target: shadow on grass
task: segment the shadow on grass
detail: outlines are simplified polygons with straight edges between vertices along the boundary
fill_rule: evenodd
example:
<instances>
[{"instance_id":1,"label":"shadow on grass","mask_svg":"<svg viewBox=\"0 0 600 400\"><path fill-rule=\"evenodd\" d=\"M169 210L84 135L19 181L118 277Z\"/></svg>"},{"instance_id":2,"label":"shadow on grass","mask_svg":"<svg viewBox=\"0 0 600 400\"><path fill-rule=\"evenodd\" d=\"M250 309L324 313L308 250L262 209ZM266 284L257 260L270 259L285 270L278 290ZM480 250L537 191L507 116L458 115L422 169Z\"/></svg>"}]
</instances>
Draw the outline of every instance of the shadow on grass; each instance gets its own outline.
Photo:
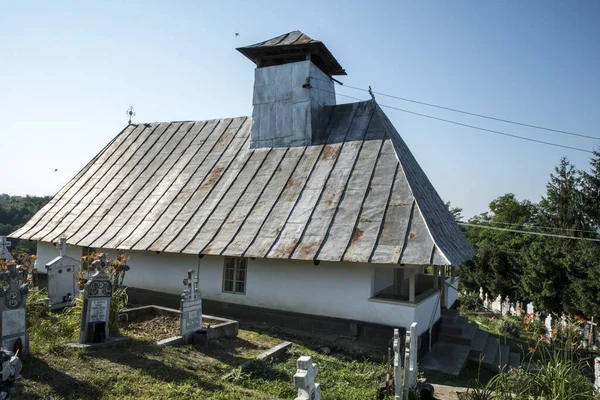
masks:
<instances>
[{"instance_id":1,"label":"shadow on grass","mask_svg":"<svg viewBox=\"0 0 600 400\"><path fill-rule=\"evenodd\" d=\"M163 382L172 383L195 381L200 388L206 389L212 391L218 391L224 389L222 385L212 382L199 373L192 372L201 369L194 365L182 355L178 358L175 357L165 362L165 354L161 348L151 343L138 342L128 348L109 351L101 351L87 354L87 357L94 358L102 358L113 363L127 366L133 369L141 370L143 373ZM153 356L157 358L148 358Z\"/></svg>"},{"instance_id":2,"label":"shadow on grass","mask_svg":"<svg viewBox=\"0 0 600 400\"><path fill-rule=\"evenodd\" d=\"M327 332L307 330L292 328L270 324L251 321L240 322L240 328L259 333L263 333L282 340L291 341L296 344L303 346L315 351L318 351L324 347L328 348L332 355L349 356L349 359L366 360L379 363L384 362L387 354L387 346L380 340L373 341L369 338L355 337ZM393 332L389 338L392 338Z\"/></svg>"},{"instance_id":3,"label":"shadow on grass","mask_svg":"<svg viewBox=\"0 0 600 400\"><path fill-rule=\"evenodd\" d=\"M254 351L260 349L259 346L244 339L237 337L233 338L222 338L210 340L208 345L204 347L194 346L195 350L204 355L215 359L232 367L236 367L256 357L259 354L254 354ZM253 353L248 354L249 350Z\"/></svg>"},{"instance_id":4,"label":"shadow on grass","mask_svg":"<svg viewBox=\"0 0 600 400\"><path fill-rule=\"evenodd\" d=\"M40 358L34 356L30 356L24 360L24 367L22 373L23 378L50 386L55 394L67 398L72 398L73 394L77 392L78 398L100 398L103 394L100 389L85 381L79 380L56 369ZM17 380L17 384L13 386L11 393L11 398L27 398L31 399L36 398L45 398L43 397L30 394L24 395L22 385Z\"/></svg>"}]
</instances>

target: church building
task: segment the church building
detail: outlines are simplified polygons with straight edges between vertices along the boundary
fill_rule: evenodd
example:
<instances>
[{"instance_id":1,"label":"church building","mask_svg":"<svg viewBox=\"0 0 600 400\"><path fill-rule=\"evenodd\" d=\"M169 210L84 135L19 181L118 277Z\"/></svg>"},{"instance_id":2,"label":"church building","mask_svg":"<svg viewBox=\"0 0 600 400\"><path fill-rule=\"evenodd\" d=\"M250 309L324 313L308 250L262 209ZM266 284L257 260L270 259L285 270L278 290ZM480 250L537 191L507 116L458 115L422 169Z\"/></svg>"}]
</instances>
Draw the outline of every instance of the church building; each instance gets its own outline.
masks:
<instances>
[{"instance_id":1,"label":"church building","mask_svg":"<svg viewBox=\"0 0 600 400\"><path fill-rule=\"evenodd\" d=\"M334 77L347 74L324 44L296 31L237 50L255 64L252 116L196 121L178 121L129 124L51 199L27 224L9 236L38 241L38 271L58 255L53 244L63 238L71 245L67 254L75 259L94 250L115 256L118 249L130 254L130 269L125 279L131 298L146 302L177 304L187 270L199 269L199 286L206 313L239 317L365 336L381 332L390 339L394 328L407 328L415 321L422 340L436 334L442 308L450 308L456 300L457 268L475 253L403 139L375 100L336 105Z\"/></svg>"}]
</instances>

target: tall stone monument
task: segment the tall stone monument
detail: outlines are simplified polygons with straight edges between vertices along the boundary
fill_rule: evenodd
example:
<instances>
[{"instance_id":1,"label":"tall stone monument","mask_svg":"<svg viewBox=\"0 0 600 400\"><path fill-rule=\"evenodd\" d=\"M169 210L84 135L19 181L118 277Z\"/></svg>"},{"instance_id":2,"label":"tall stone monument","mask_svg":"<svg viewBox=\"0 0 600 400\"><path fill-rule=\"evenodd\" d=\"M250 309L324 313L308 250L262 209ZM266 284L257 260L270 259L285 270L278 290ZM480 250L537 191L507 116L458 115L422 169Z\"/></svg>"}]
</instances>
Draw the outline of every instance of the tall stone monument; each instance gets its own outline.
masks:
<instances>
[{"instance_id":1,"label":"tall stone monument","mask_svg":"<svg viewBox=\"0 0 600 400\"><path fill-rule=\"evenodd\" d=\"M0 260L5 259L3 260L10 261L14 258L10 252L9 247L11 246L11 242L7 240L7 236L0 236Z\"/></svg>"},{"instance_id":2,"label":"tall stone monument","mask_svg":"<svg viewBox=\"0 0 600 400\"><path fill-rule=\"evenodd\" d=\"M417 383L417 364L418 342L417 323L414 321L411 325L410 330L407 334L406 341L406 355L404 369L404 384L405 390L416 387Z\"/></svg>"},{"instance_id":3,"label":"tall stone monument","mask_svg":"<svg viewBox=\"0 0 600 400\"><path fill-rule=\"evenodd\" d=\"M1 340L2 348L17 353L17 351L19 356L28 354L29 348L29 336L26 329L26 302L28 291L28 286L20 282L15 263L9 263L7 268L8 280L8 288L5 290L0 286L0 309L1 331Z\"/></svg>"},{"instance_id":4,"label":"tall stone monument","mask_svg":"<svg viewBox=\"0 0 600 400\"><path fill-rule=\"evenodd\" d=\"M314 382L318 371L316 364L312 362L312 357L308 356L303 356L297 359L297 371L294 377L294 382L295 386L298 390L298 394L295 400L321 400L321 396L319 384Z\"/></svg>"},{"instance_id":5,"label":"tall stone monument","mask_svg":"<svg viewBox=\"0 0 600 400\"><path fill-rule=\"evenodd\" d=\"M79 292L77 282L78 278L76 274L80 267L79 261L66 255L69 246L64 238L61 238L59 243L55 245L60 251L60 256L49 262L46 266L48 278L48 288L49 304L50 310L62 308L73 304L73 299L77 297Z\"/></svg>"},{"instance_id":6,"label":"tall stone monument","mask_svg":"<svg viewBox=\"0 0 600 400\"><path fill-rule=\"evenodd\" d=\"M402 400L403 388L401 350L400 345L399 330L394 328L393 348L394 352L394 376L395 400Z\"/></svg>"},{"instance_id":7,"label":"tall stone monument","mask_svg":"<svg viewBox=\"0 0 600 400\"><path fill-rule=\"evenodd\" d=\"M185 338L186 343L190 341L194 333L198 330L202 329L202 301L199 293L198 286L199 279L198 278L193 270L188 270L188 277L183 280L183 283L186 287L182 295L180 307L180 335Z\"/></svg>"},{"instance_id":8,"label":"tall stone monument","mask_svg":"<svg viewBox=\"0 0 600 400\"><path fill-rule=\"evenodd\" d=\"M107 267L106 256L103 252L92 264L96 271L89 281L85 284L84 291L83 307L81 321L79 343L84 344L101 343L106 341L109 337L109 325L110 307L113 291L109 276L103 271Z\"/></svg>"}]
</instances>

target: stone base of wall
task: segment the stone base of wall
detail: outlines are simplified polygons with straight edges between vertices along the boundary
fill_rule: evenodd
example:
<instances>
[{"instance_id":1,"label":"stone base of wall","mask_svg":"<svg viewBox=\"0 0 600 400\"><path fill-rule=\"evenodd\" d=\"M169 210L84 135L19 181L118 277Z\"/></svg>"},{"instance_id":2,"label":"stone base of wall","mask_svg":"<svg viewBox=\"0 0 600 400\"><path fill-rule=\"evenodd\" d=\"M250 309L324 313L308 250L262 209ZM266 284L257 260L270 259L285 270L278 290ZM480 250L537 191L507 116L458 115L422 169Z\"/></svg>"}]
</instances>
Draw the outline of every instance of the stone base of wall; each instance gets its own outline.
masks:
<instances>
[{"instance_id":1,"label":"stone base of wall","mask_svg":"<svg viewBox=\"0 0 600 400\"><path fill-rule=\"evenodd\" d=\"M203 299L203 311L208 314L234 319L244 323L260 322L307 332L315 332L334 333L346 336L354 336L386 349L390 344L390 340L396 327L359 321L291 312ZM179 306L180 296L171 294L130 287L127 291L131 305L157 305L175 308ZM429 351L429 331L419 335L419 345L418 358L423 357ZM440 324L440 320L432 327L432 345L437 339ZM401 338L405 333L405 328L399 328Z\"/></svg>"}]
</instances>

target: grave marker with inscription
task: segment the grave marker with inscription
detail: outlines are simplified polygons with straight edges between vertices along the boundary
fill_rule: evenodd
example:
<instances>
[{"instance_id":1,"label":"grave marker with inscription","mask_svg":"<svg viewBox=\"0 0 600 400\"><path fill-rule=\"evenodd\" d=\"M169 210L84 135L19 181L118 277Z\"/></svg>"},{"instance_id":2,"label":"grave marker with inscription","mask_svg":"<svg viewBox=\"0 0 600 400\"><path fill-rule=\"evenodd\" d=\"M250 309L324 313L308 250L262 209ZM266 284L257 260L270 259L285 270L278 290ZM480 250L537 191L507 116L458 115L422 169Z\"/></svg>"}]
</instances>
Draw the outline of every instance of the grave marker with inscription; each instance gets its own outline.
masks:
<instances>
[{"instance_id":1,"label":"grave marker with inscription","mask_svg":"<svg viewBox=\"0 0 600 400\"><path fill-rule=\"evenodd\" d=\"M65 307L73 304L73 299L77 297L79 292L77 282L77 278L76 274L80 267L79 261L66 255L69 246L64 238L61 238L59 243L55 245L60 251L60 256L49 262L46 266L48 278L48 294L50 301L50 309L53 310Z\"/></svg>"},{"instance_id":2,"label":"grave marker with inscription","mask_svg":"<svg viewBox=\"0 0 600 400\"><path fill-rule=\"evenodd\" d=\"M189 270L187 278L183 280L183 284L187 286L187 287L182 296L180 308L180 335L184 337L187 342L197 330L202 329L202 301L198 289L198 278L193 270Z\"/></svg>"},{"instance_id":3,"label":"grave marker with inscription","mask_svg":"<svg viewBox=\"0 0 600 400\"><path fill-rule=\"evenodd\" d=\"M105 341L109 338L109 324L110 306L113 290L109 276L103 271L107 267L106 254L101 254L92 264L96 271L89 281L85 284L82 315L80 329L79 343L83 344L96 343L101 343Z\"/></svg>"},{"instance_id":4,"label":"grave marker with inscription","mask_svg":"<svg viewBox=\"0 0 600 400\"><path fill-rule=\"evenodd\" d=\"M10 263L7 268L8 280L8 288L5 290L0 287L0 305L1 333L2 348L11 351L15 353L19 350L19 356L23 354L27 354L29 349L29 336L26 329L26 302L28 291L28 286L19 281L16 264Z\"/></svg>"}]
</instances>

